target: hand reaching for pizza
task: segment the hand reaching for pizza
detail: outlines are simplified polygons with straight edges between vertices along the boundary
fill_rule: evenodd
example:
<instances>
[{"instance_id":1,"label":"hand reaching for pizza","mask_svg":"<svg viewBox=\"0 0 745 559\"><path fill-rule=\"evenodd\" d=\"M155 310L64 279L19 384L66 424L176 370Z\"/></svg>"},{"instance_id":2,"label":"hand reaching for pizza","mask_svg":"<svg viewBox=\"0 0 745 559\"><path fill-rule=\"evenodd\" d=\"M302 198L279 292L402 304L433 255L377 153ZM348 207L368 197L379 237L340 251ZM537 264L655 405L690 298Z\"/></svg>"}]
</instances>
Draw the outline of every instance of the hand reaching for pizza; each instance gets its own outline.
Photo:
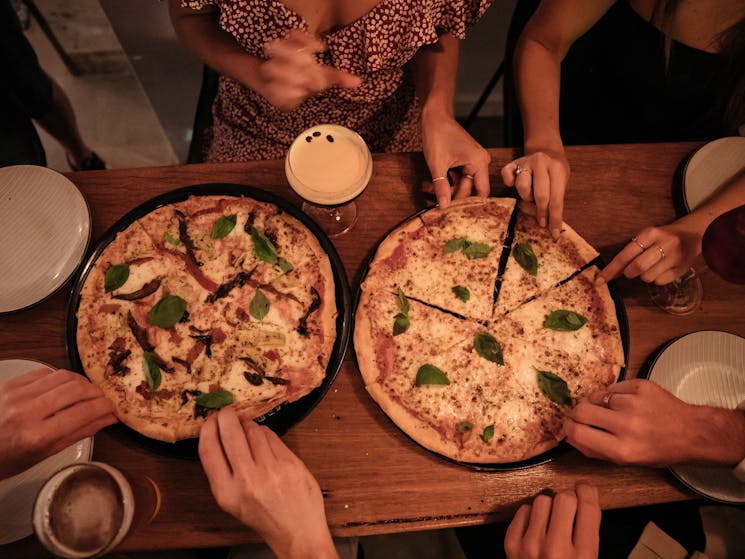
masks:
<instances>
[{"instance_id":1,"label":"hand reaching for pizza","mask_svg":"<svg viewBox=\"0 0 745 559\"><path fill-rule=\"evenodd\" d=\"M289 450L274 432L251 421L242 424L230 406L208 418L202 428L199 443L199 456L218 506L260 534L280 559L306 557L323 558L338 558L326 522L322 494L318 483L299 458Z\"/></svg>"},{"instance_id":2,"label":"hand reaching for pizza","mask_svg":"<svg viewBox=\"0 0 745 559\"><path fill-rule=\"evenodd\" d=\"M536 219L541 227L548 227L554 239L558 238L562 228L564 199L567 183L570 173L569 164L563 151L544 150L534 152L514 160L503 167L501 173L504 184L509 187L515 187L523 200L535 202L536 210Z\"/></svg>"},{"instance_id":3,"label":"hand reaching for pizza","mask_svg":"<svg viewBox=\"0 0 745 559\"><path fill-rule=\"evenodd\" d=\"M645 228L628 243L598 275L598 282L603 283L611 280L623 273L628 278L640 277L641 280L661 285L672 282L688 270L697 256L701 253L701 244L702 234L686 226L687 221L682 219L666 226Z\"/></svg>"},{"instance_id":4,"label":"hand reaching for pizza","mask_svg":"<svg viewBox=\"0 0 745 559\"><path fill-rule=\"evenodd\" d=\"M491 159L487 151L482 147L453 119L440 116L436 118L422 117L422 135L424 156L431 174L432 181L424 181L422 187L424 192L434 194L441 208L446 208L452 199L469 197L474 189L478 196L488 197L490 193L489 174L489 164ZM451 187L449 173L453 174L454 183Z\"/></svg>"},{"instance_id":5,"label":"hand reaching for pizza","mask_svg":"<svg viewBox=\"0 0 745 559\"><path fill-rule=\"evenodd\" d=\"M100 389L81 375L65 370L39 369L11 379L0 386L0 438L3 442L3 450L0 454L0 480L19 473L40 461L116 422L113 406Z\"/></svg>"},{"instance_id":6,"label":"hand reaching for pizza","mask_svg":"<svg viewBox=\"0 0 745 559\"><path fill-rule=\"evenodd\" d=\"M558 559L594 559L598 557L599 549L599 531L601 515L597 489L591 486L580 484L572 491L558 493L553 498L544 494L538 495L534 500L532 505L525 504L520 507L507 530L504 543L504 548L508 559L531 559L539 557L550 557Z\"/></svg>"},{"instance_id":7,"label":"hand reaching for pizza","mask_svg":"<svg viewBox=\"0 0 745 559\"><path fill-rule=\"evenodd\" d=\"M739 411L703 406L696 406L685 403L652 381L641 379L632 379L611 385L606 392L595 393L575 406L567 415L564 422L564 431L568 442L588 457L604 459L623 464L658 466L689 462L729 465L737 464L745 455L745 414Z\"/></svg>"},{"instance_id":8,"label":"hand reaching for pizza","mask_svg":"<svg viewBox=\"0 0 745 559\"><path fill-rule=\"evenodd\" d=\"M295 109L308 97L334 86L346 88L356 88L362 83L361 78L348 72L317 63L315 53L326 51L327 47L321 40L307 33L297 30L291 30L285 38L274 40L266 45L265 52L269 58L260 65L259 75L262 86L257 91L274 106L283 111L290 111Z\"/></svg>"}]
</instances>

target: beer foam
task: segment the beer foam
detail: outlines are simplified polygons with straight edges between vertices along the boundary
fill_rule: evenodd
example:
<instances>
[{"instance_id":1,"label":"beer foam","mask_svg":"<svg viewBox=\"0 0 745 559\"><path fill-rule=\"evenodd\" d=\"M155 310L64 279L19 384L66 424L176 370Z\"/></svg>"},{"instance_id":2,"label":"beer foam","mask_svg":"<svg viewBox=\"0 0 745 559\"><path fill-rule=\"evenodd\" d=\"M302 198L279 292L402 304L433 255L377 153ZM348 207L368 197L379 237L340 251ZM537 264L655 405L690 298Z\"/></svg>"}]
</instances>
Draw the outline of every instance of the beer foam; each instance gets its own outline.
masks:
<instances>
[{"instance_id":1,"label":"beer foam","mask_svg":"<svg viewBox=\"0 0 745 559\"><path fill-rule=\"evenodd\" d=\"M93 469L82 469L75 472L62 481L53 498L49 510L49 524L54 537L63 546L81 553L88 553L103 549L113 540L121 527L124 511L123 497L118 484L104 471Z\"/></svg>"}]
</instances>

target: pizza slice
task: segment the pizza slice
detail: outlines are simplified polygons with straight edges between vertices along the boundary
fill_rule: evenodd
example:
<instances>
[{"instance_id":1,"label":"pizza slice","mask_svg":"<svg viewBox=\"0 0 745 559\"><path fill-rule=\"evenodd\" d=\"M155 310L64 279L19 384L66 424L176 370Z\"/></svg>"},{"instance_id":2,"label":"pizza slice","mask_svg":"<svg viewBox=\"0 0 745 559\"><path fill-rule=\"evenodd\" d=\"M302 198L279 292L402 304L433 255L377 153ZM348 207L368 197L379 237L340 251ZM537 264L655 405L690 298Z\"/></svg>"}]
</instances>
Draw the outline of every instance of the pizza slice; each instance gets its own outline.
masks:
<instances>
[{"instance_id":1,"label":"pizza slice","mask_svg":"<svg viewBox=\"0 0 745 559\"><path fill-rule=\"evenodd\" d=\"M485 319L491 316L494 298L494 287L508 223L514 203L513 199L475 197L455 202L445 210L434 209L410 220L381 242L362 289L379 289L392 292L400 289L409 297L468 318Z\"/></svg>"},{"instance_id":2,"label":"pizza slice","mask_svg":"<svg viewBox=\"0 0 745 559\"><path fill-rule=\"evenodd\" d=\"M498 288L498 295L494 311L494 317L510 312L523 303L553 287L569 277L598 256L597 251L564 222L559 238L554 242L548 229L538 225L535 218L519 208L508 260Z\"/></svg>"},{"instance_id":3,"label":"pizza slice","mask_svg":"<svg viewBox=\"0 0 745 559\"><path fill-rule=\"evenodd\" d=\"M595 361L623 367L625 361L615 306L607 285L598 286L593 282L599 268L591 266L565 283L544 293L533 300L511 311L508 316L522 327L526 344L536 348L543 348L586 361Z\"/></svg>"}]
</instances>

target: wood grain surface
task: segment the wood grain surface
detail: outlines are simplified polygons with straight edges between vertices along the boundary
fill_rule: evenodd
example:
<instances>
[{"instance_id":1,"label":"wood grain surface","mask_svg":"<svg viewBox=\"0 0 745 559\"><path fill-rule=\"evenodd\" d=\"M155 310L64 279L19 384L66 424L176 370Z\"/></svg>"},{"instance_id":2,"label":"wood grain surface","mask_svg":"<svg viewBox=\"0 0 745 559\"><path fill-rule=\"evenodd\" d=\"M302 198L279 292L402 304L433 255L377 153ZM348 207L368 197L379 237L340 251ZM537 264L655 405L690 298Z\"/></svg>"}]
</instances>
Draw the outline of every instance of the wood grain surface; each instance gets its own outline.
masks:
<instances>
[{"instance_id":1,"label":"wood grain surface","mask_svg":"<svg viewBox=\"0 0 745 559\"><path fill-rule=\"evenodd\" d=\"M310 415L284 435L284 441L304 460L323 488L328 520L334 535L362 535L467 525L509 519L518 506L545 488L564 490L581 481L598 485L604 509L688 499L695 497L665 470L619 466L586 458L570 448L548 463L518 471L477 471L449 462L424 450L401 433L366 394L351 349L331 390ZM566 152L573 168L566 197L565 220L608 259L642 227L673 221L683 161L700 143L569 147ZM94 458L117 466L135 478L149 476L160 486L163 507L153 522L132 532L120 550L223 546L254 540L255 535L216 507L198 461L157 455L131 440L120 427L111 427L96 436ZM287 186L282 160L233 164L213 164L76 173L67 175L85 194L93 215L93 242L124 213L158 194L186 185L216 182L240 183L267 189L299 205L301 201ZM354 294L366 260L387 231L430 202L419 193L419 182L428 175L421 154L375 155L372 182L357 200L359 220L352 232L332 240L344 263ZM745 290L708 273L703 274L705 296L700 309L686 317L670 316L653 306L641 281L619 281L630 323L629 376L636 376L664 343L684 334L703 329L727 330L745 337ZM33 358L64 367L69 366L65 345L65 318L68 287L33 308L0 317L0 358ZM504 194L498 170L515 155L511 149L492 149L492 192ZM18 544L0 548L0 556L32 556L38 546L29 538Z\"/></svg>"}]
</instances>

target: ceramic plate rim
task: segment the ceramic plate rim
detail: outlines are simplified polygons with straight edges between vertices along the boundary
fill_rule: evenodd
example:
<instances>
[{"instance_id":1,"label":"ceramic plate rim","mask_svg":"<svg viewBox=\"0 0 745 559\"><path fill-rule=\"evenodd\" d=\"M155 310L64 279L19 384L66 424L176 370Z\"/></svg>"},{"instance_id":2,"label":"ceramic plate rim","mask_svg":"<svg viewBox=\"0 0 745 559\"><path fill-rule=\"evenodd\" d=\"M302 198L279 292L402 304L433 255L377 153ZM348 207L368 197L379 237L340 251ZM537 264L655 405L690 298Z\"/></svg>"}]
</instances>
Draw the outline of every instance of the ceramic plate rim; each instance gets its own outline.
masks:
<instances>
[{"instance_id":1,"label":"ceramic plate rim","mask_svg":"<svg viewBox=\"0 0 745 559\"><path fill-rule=\"evenodd\" d=\"M682 183L682 193L683 203L688 214L699 206L692 206L689 202L693 187L688 180L690 167L691 163L695 161L697 157L711 157L710 152L707 156L707 151L715 151L727 143L735 141L741 141L745 147L745 137L741 136L728 136L719 138L706 143L697 149L690 156L684 167ZM707 193L702 200L704 200L721 185L716 185L714 189ZM703 152L701 150L708 150Z\"/></svg>"}]
</instances>

